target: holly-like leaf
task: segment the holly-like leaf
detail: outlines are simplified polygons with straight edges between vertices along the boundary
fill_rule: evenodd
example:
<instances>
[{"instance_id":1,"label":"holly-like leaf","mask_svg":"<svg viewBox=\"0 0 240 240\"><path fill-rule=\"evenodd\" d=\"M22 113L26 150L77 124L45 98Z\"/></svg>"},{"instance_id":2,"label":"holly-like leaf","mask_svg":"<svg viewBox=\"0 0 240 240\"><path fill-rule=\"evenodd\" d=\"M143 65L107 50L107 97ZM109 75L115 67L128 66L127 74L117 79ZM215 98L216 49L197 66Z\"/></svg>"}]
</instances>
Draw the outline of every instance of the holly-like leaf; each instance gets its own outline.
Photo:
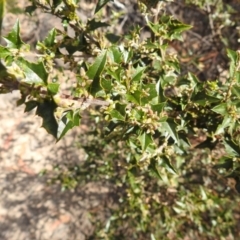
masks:
<instances>
[{"instance_id":1,"label":"holly-like leaf","mask_svg":"<svg viewBox=\"0 0 240 240\"><path fill-rule=\"evenodd\" d=\"M121 38L121 36L111 33L107 33L105 36L108 41L114 44L115 43L117 43Z\"/></svg>"},{"instance_id":2,"label":"holly-like leaf","mask_svg":"<svg viewBox=\"0 0 240 240\"><path fill-rule=\"evenodd\" d=\"M213 111L220 114L224 116L228 115L228 111L227 108L228 104L226 103L222 103L218 105L213 108L212 107L212 111Z\"/></svg>"},{"instance_id":3,"label":"holly-like leaf","mask_svg":"<svg viewBox=\"0 0 240 240\"><path fill-rule=\"evenodd\" d=\"M102 88L100 82L100 75L104 68L106 63L107 52L104 50L96 59L94 63L90 66L86 74L87 74L88 77L93 80L93 81L89 88L92 95L95 96L96 96L96 94L102 90Z\"/></svg>"},{"instance_id":4,"label":"holly-like leaf","mask_svg":"<svg viewBox=\"0 0 240 240\"><path fill-rule=\"evenodd\" d=\"M147 68L143 67L137 66L136 70L135 68L134 71L131 77L132 81L136 81L139 82L142 78L142 74L143 76L144 70Z\"/></svg>"},{"instance_id":5,"label":"holly-like leaf","mask_svg":"<svg viewBox=\"0 0 240 240\"><path fill-rule=\"evenodd\" d=\"M103 88L106 92L110 92L111 91L113 87L112 80L110 79L103 79L105 78L101 79L100 84L102 89Z\"/></svg>"},{"instance_id":6,"label":"holly-like leaf","mask_svg":"<svg viewBox=\"0 0 240 240\"><path fill-rule=\"evenodd\" d=\"M65 111L62 117L58 123L57 137L57 141L58 141L64 137L62 136L66 136L64 135L75 126L79 126L80 122L80 117L79 112L77 109L76 111L72 110L67 110L69 111Z\"/></svg>"},{"instance_id":7,"label":"holly-like leaf","mask_svg":"<svg viewBox=\"0 0 240 240\"><path fill-rule=\"evenodd\" d=\"M124 121L125 119L125 118L120 112L115 109L113 109L110 113L112 120Z\"/></svg>"},{"instance_id":8,"label":"holly-like leaf","mask_svg":"<svg viewBox=\"0 0 240 240\"><path fill-rule=\"evenodd\" d=\"M45 85L47 84L48 74L43 63L42 62L36 63L29 62L22 58L19 58L15 60L15 62L19 67L22 71L26 78L21 81L31 84L41 85Z\"/></svg>"},{"instance_id":9,"label":"holly-like leaf","mask_svg":"<svg viewBox=\"0 0 240 240\"><path fill-rule=\"evenodd\" d=\"M50 30L47 36L44 40L43 42L46 47L53 47L51 46L55 45L56 41L55 43L56 39L56 29L52 29L51 32Z\"/></svg>"},{"instance_id":10,"label":"holly-like leaf","mask_svg":"<svg viewBox=\"0 0 240 240\"><path fill-rule=\"evenodd\" d=\"M139 135L138 139L140 142L142 150L146 150L146 149L153 141L151 135L152 134L148 134L145 132L141 135Z\"/></svg>"},{"instance_id":11,"label":"holly-like leaf","mask_svg":"<svg viewBox=\"0 0 240 240\"><path fill-rule=\"evenodd\" d=\"M110 48L108 52L108 55L109 57L113 62L118 63L122 62L123 58L122 60L122 54L118 47L114 46Z\"/></svg>"},{"instance_id":12,"label":"holly-like leaf","mask_svg":"<svg viewBox=\"0 0 240 240\"><path fill-rule=\"evenodd\" d=\"M151 158L150 163L148 167L148 169L152 175L156 177L160 180L162 180L162 178L159 172L158 168L158 164L156 160L156 159Z\"/></svg>"},{"instance_id":13,"label":"holly-like leaf","mask_svg":"<svg viewBox=\"0 0 240 240\"><path fill-rule=\"evenodd\" d=\"M107 52L104 50L95 60L94 62L89 68L86 74L87 74L88 77L93 80L97 78L99 78L100 75L104 68L106 61Z\"/></svg>"},{"instance_id":14,"label":"holly-like leaf","mask_svg":"<svg viewBox=\"0 0 240 240\"><path fill-rule=\"evenodd\" d=\"M20 29L19 22L18 19L10 33L5 37L4 38L7 43L7 47L10 48L15 48L20 49L24 44L21 39L20 36Z\"/></svg>"},{"instance_id":15,"label":"holly-like leaf","mask_svg":"<svg viewBox=\"0 0 240 240\"><path fill-rule=\"evenodd\" d=\"M238 56L237 52L230 49L227 49L227 55L234 64L236 64L238 57Z\"/></svg>"},{"instance_id":16,"label":"holly-like leaf","mask_svg":"<svg viewBox=\"0 0 240 240\"><path fill-rule=\"evenodd\" d=\"M58 93L59 87L59 83L49 83L47 87L48 91L52 94L54 95Z\"/></svg>"},{"instance_id":17,"label":"holly-like leaf","mask_svg":"<svg viewBox=\"0 0 240 240\"><path fill-rule=\"evenodd\" d=\"M106 27L110 25L104 22L94 21L96 20L92 19L88 21L87 24L87 28L89 31L93 31L97 29L102 27Z\"/></svg>"},{"instance_id":18,"label":"holly-like leaf","mask_svg":"<svg viewBox=\"0 0 240 240\"><path fill-rule=\"evenodd\" d=\"M216 131L215 134L218 135L223 133L225 128L226 128L230 126L232 122L232 118L231 117L227 115L223 120L223 122L219 125L218 126Z\"/></svg>"},{"instance_id":19,"label":"holly-like leaf","mask_svg":"<svg viewBox=\"0 0 240 240\"><path fill-rule=\"evenodd\" d=\"M5 59L7 57L12 55L12 54L8 49L8 48L1 46L0 47L0 57L1 59Z\"/></svg>"},{"instance_id":20,"label":"holly-like leaf","mask_svg":"<svg viewBox=\"0 0 240 240\"><path fill-rule=\"evenodd\" d=\"M239 145L234 142L231 138L232 137L228 136L223 140L225 140L224 143L226 150L229 154L237 157L240 157L240 149Z\"/></svg>"},{"instance_id":21,"label":"holly-like leaf","mask_svg":"<svg viewBox=\"0 0 240 240\"><path fill-rule=\"evenodd\" d=\"M38 102L33 100L34 101L30 101L26 102L25 103L26 106L24 111L27 112L31 111L32 110L38 106L40 104Z\"/></svg>"},{"instance_id":22,"label":"holly-like leaf","mask_svg":"<svg viewBox=\"0 0 240 240\"><path fill-rule=\"evenodd\" d=\"M72 122L68 120L66 116L62 116L64 117L59 121L58 126L57 137L57 141L58 141L63 138L63 137L69 130L73 128L73 124Z\"/></svg>"},{"instance_id":23,"label":"holly-like leaf","mask_svg":"<svg viewBox=\"0 0 240 240\"><path fill-rule=\"evenodd\" d=\"M178 141L178 135L176 130L177 126L175 122L174 124L174 121L170 119L169 118L166 122L162 122L161 125L161 131L166 131L173 139L177 144Z\"/></svg>"},{"instance_id":24,"label":"holly-like leaf","mask_svg":"<svg viewBox=\"0 0 240 240\"><path fill-rule=\"evenodd\" d=\"M172 173L172 174L176 174L177 173L175 169L171 163L169 159L166 155L162 155L164 156L161 156L161 158L163 162L163 163L168 171Z\"/></svg>"},{"instance_id":25,"label":"holly-like leaf","mask_svg":"<svg viewBox=\"0 0 240 240\"><path fill-rule=\"evenodd\" d=\"M38 104L37 110L36 113L38 116L42 117L43 121L42 123L42 127L46 129L47 132L57 138L58 125L54 115L54 112L57 106L54 101L46 99L43 102L39 103Z\"/></svg>"}]
</instances>

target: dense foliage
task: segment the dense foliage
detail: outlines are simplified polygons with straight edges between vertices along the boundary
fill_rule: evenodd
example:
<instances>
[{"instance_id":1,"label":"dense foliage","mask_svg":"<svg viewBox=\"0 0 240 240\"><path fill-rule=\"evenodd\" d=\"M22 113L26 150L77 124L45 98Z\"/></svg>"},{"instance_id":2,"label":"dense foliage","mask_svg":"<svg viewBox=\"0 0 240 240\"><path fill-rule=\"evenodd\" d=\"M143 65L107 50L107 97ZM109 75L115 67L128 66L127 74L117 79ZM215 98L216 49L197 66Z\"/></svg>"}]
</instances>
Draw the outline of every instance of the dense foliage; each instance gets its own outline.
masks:
<instances>
[{"instance_id":1,"label":"dense foliage","mask_svg":"<svg viewBox=\"0 0 240 240\"><path fill-rule=\"evenodd\" d=\"M225 75L219 75L213 79L202 79L182 63L182 58L178 59L178 53L168 46L183 39L183 32L189 30L192 26L183 23L168 13L167 7L170 1L159 1L156 12L150 9L156 2L146 1L139 2L139 8L145 19L144 25L136 25L124 36L113 34L111 24L117 21L117 14L107 22L102 20L103 10L110 1L98 1L94 15L85 22L78 15L78 1L70 0L48 1L31 1L32 5L26 9L30 13L39 8L62 19L63 29L52 29L44 40L37 43L35 47L36 53L31 52L29 46L21 40L19 21L5 38L7 44L0 47L1 66L0 93L8 93L14 90L20 90L22 96L17 103L26 105L26 111L36 110L36 114L43 119L43 127L59 141L70 129L81 124L81 120L88 114L91 124L85 134L79 137L80 147L86 151L88 158L77 166L61 166L52 181L60 181L64 188L72 188L89 180L96 181L109 182L113 187L118 200L117 206L110 209L112 216L96 225L96 231L92 239L183 239L184 237L202 239L232 239L239 236L237 229L237 220L239 216L237 192L227 185L226 179L231 178L236 181L236 190L240 192L239 160L240 156L240 143L239 139L240 123L240 52L231 49L231 42L224 38L224 30L230 25L237 32L239 19L232 17L233 9L222 1L185 1L187 6L200 7L202 11L209 10L211 30L215 33L219 30L214 39L226 48L224 54L228 57L229 69ZM62 83L59 77L60 72L55 64L55 59L62 59L74 75L68 94L62 92ZM28 60L30 53L38 58L35 62ZM75 33L69 37L69 29Z\"/></svg>"}]
</instances>

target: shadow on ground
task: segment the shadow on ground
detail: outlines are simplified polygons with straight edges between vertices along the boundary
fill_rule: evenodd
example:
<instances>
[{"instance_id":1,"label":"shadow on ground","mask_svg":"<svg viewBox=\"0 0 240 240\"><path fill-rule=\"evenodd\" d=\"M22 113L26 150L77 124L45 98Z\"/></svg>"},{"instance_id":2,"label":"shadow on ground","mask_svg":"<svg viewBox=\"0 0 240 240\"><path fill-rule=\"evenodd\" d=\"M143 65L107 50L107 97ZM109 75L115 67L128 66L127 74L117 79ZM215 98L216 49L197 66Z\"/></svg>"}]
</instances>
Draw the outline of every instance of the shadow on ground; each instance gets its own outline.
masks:
<instances>
[{"instance_id":1,"label":"shadow on ground","mask_svg":"<svg viewBox=\"0 0 240 240\"><path fill-rule=\"evenodd\" d=\"M106 205L111 197L110 188L99 183L89 183L72 191L61 192L60 186L47 185L46 177L40 177L39 173L44 169L52 169L52 166L59 163L79 163L83 158L83 152L75 147L76 137L81 129L77 129L61 141L56 144L53 138L47 134L41 126L41 120L32 113L28 114L24 113L24 107L15 108L15 101L17 98L17 93L0 95L0 185L0 240L32 240L36 239L41 240L79 240L86 239L94 230L91 220L91 212L99 212L105 217L108 215Z\"/></svg>"}]
</instances>

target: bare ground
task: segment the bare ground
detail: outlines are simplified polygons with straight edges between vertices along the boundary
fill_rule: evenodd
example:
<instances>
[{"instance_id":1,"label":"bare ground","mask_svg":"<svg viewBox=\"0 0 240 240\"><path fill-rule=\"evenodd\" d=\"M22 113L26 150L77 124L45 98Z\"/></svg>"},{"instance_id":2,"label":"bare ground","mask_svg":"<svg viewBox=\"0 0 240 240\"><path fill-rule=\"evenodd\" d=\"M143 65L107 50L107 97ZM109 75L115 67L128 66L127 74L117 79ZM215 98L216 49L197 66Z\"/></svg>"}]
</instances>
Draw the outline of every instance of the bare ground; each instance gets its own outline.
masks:
<instances>
[{"instance_id":1,"label":"bare ground","mask_svg":"<svg viewBox=\"0 0 240 240\"><path fill-rule=\"evenodd\" d=\"M63 140L56 144L53 138L47 134L41 126L41 121L31 113L29 114L24 113L24 107L20 107L16 108L15 103L17 93L0 95L0 185L0 240L25 240L29 239L50 240L70 240L75 239L79 240L84 239L92 233L93 229L89 212L92 208L99 209L108 196L108 188L89 183L85 186L74 191L63 192L56 186L48 186L45 177L42 177L38 174L44 169L50 170L54 164L68 162L79 162L84 154L74 146L76 134L78 130L74 131Z\"/></svg>"}]
</instances>

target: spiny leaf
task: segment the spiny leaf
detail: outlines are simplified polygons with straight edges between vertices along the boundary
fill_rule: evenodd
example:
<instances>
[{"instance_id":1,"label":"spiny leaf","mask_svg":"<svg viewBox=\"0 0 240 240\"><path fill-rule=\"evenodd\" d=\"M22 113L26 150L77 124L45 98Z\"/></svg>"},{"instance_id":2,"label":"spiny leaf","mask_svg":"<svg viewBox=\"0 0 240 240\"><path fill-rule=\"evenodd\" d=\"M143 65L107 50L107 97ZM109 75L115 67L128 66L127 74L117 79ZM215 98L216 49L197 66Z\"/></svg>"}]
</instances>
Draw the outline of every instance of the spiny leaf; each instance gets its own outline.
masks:
<instances>
[{"instance_id":1,"label":"spiny leaf","mask_svg":"<svg viewBox=\"0 0 240 240\"><path fill-rule=\"evenodd\" d=\"M38 103L38 105L36 113L38 116L42 117L43 121L42 123L42 127L46 129L47 132L57 138L57 135L58 125L54 115L54 112L57 106L54 101L46 99L41 103Z\"/></svg>"},{"instance_id":2,"label":"spiny leaf","mask_svg":"<svg viewBox=\"0 0 240 240\"><path fill-rule=\"evenodd\" d=\"M153 141L151 135L146 133L145 131L143 134L138 137L138 139L140 142L141 146L143 150L147 150L146 149Z\"/></svg>"},{"instance_id":3,"label":"spiny leaf","mask_svg":"<svg viewBox=\"0 0 240 240\"><path fill-rule=\"evenodd\" d=\"M169 119L165 122L162 122L161 125L161 130L163 130L167 132L174 140L177 144L178 140L178 135L176 130L177 126L174 122L173 120Z\"/></svg>"},{"instance_id":4,"label":"spiny leaf","mask_svg":"<svg viewBox=\"0 0 240 240\"><path fill-rule=\"evenodd\" d=\"M89 31L93 31L97 29L102 27L106 27L110 25L104 22L95 21L94 19L91 20L89 20L87 24L87 28Z\"/></svg>"},{"instance_id":5,"label":"spiny leaf","mask_svg":"<svg viewBox=\"0 0 240 240\"><path fill-rule=\"evenodd\" d=\"M164 156L161 156L161 158L169 171L173 174L176 174L177 173L175 169L172 165L169 159L166 155L162 155Z\"/></svg>"},{"instance_id":6,"label":"spiny leaf","mask_svg":"<svg viewBox=\"0 0 240 240\"><path fill-rule=\"evenodd\" d=\"M95 14L109 2L113 0L98 0L98 2L95 10Z\"/></svg>"},{"instance_id":7,"label":"spiny leaf","mask_svg":"<svg viewBox=\"0 0 240 240\"><path fill-rule=\"evenodd\" d=\"M94 63L90 66L86 74L87 74L88 77L93 80L92 84L90 85L89 90L93 96L97 96L95 95L102 90L102 88L100 82L100 75L104 68L106 63L107 51L104 50L96 59Z\"/></svg>"},{"instance_id":8,"label":"spiny leaf","mask_svg":"<svg viewBox=\"0 0 240 240\"><path fill-rule=\"evenodd\" d=\"M89 78L94 80L95 79L99 77L101 73L104 68L106 61L107 52L104 50L96 59L94 63L90 66L87 72L88 73L86 73Z\"/></svg>"},{"instance_id":9,"label":"spiny leaf","mask_svg":"<svg viewBox=\"0 0 240 240\"><path fill-rule=\"evenodd\" d=\"M240 157L240 149L239 145L234 142L231 138L231 136L227 134L227 135L224 140L225 140L224 143L225 146L227 151L235 156Z\"/></svg>"},{"instance_id":10,"label":"spiny leaf","mask_svg":"<svg viewBox=\"0 0 240 240\"><path fill-rule=\"evenodd\" d=\"M162 180L162 178L160 174L159 173L158 168L158 164L156 160L156 159L151 158L150 163L148 167L148 168L150 172L151 173L160 180Z\"/></svg>"},{"instance_id":11,"label":"spiny leaf","mask_svg":"<svg viewBox=\"0 0 240 240\"><path fill-rule=\"evenodd\" d=\"M55 43L56 33L56 29L52 29L51 32L50 30L47 36L44 40L43 43L44 43L46 47L52 47Z\"/></svg>"},{"instance_id":12,"label":"spiny leaf","mask_svg":"<svg viewBox=\"0 0 240 240\"><path fill-rule=\"evenodd\" d=\"M63 138L64 135L71 129L75 126L79 126L80 122L80 118L79 111L78 111L69 110L65 112L62 117L58 123L57 137L57 141L58 141Z\"/></svg>"},{"instance_id":13,"label":"spiny leaf","mask_svg":"<svg viewBox=\"0 0 240 240\"><path fill-rule=\"evenodd\" d=\"M22 80L27 83L41 85L45 85L47 84L48 74L43 63L42 62L36 63L29 62L22 58L18 58L15 62L20 68L25 76L25 79Z\"/></svg>"},{"instance_id":14,"label":"spiny leaf","mask_svg":"<svg viewBox=\"0 0 240 240\"><path fill-rule=\"evenodd\" d=\"M20 29L19 22L18 19L10 33L5 37L3 38L5 39L7 43L7 47L10 48L15 48L20 49L23 44L24 46L24 44L21 39L20 36Z\"/></svg>"}]
</instances>

